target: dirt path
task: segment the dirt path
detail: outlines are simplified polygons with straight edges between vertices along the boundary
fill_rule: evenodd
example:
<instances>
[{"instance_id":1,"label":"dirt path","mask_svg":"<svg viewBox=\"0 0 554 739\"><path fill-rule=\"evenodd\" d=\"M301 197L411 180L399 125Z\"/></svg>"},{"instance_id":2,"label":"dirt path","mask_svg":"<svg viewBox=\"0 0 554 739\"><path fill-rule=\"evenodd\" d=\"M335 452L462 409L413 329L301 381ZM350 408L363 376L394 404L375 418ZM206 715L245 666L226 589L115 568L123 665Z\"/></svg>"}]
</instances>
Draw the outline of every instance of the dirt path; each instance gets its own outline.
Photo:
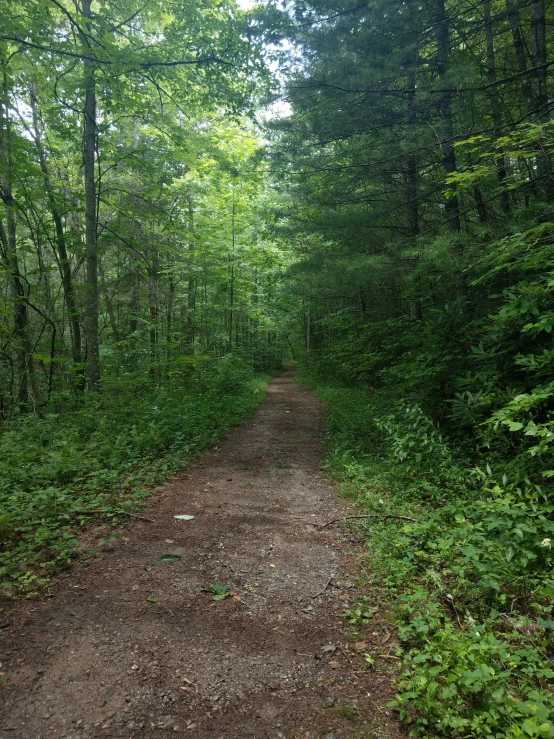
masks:
<instances>
[{"instance_id":1,"label":"dirt path","mask_svg":"<svg viewBox=\"0 0 554 739\"><path fill-rule=\"evenodd\" d=\"M156 522L129 522L114 549L103 552L87 567L79 565L55 584L53 598L19 603L4 634L0 655L7 681L3 691L2 739L163 739L169 737L228 739L364 739L402 736L385 707L390 694L386 658L373 673L364 664L362 651L389 649L394 640L377 618L366 627L358 650L345 639L341 611L361 595L354 586L357 545L332 529L317 531L317 524L339 517L345 508L319 470L321 405L293 381L293 367L270 383L266 402L219 446L182 471L155 494L144 514ZM201 588L223 583L240 597L214 602ZM155 563L165 553L182 557L172 564ZM195 515L192 521L175 520L174 514Z\"/></svg>"}]
</instances>

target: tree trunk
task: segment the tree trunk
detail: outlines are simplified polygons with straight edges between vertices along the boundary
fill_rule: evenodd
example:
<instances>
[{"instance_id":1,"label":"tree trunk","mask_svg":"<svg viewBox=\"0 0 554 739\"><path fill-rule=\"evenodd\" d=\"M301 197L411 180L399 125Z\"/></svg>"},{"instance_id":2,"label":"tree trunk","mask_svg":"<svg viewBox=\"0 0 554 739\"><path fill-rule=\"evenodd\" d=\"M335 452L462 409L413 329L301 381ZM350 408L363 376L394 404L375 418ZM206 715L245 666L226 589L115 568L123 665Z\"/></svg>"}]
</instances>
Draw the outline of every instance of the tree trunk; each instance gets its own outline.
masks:
<instances>
[{"instance_id":1,"label":"tree trunk","mask_svg":"<svg viewBox=\"0 0 554 739\"><path fill-rule=\"evenodd\" d=\"M311 309L312 308L308 307L306 316L305 321L305 345L306 353L305 351L306 363L306 367L310 367L311 343Z\"/></svg>"},{"instance_id":2,"label":"tree trunk","mask_svg":"<svg viewBox=\"0 0 554 739\"><path fill-rule=\"evenodd\" d=\"M140 306L140 271L138 268L134 275L134 279L131 294L130 305L129 336L133 336L137 332L139 325L138 317Z\"/></svg>"},{"instance_id":3,"label":"tree trunk","mask_svg":"<svg viewBox=\"0 0 554 739\"><path fill-rule=\"evenodd\" d=\"M30 347L28 337L28 316L24 283L20 271L17 250L17 240L15 210L15 202L13 196L11 181L11 174L13 163L12 158L10 136L11 132L6 107L3 98L0 102L0 175L1 197L6 209L6 217L7 229L0 221L0 242L2 249L2 257L9 276L10 290L13 304L14 335L16 350L16 363L18 379L18 386L16 394L16 400L21 411L26 411L29 400L28 379L27 374L28 368L27 364L30 357ZM7 91L6 80L4 75L2 93L5 98Z\"/></svg>"},{"instance_id":4,"label":"tree trunk","mask_svg":"<svg viewBox=\"0 0 554 739\"><path fill-rule=\"evenodd\" d=\"M188 199L189 224L188 259L189 276L187 290L186 332L186 343L192 352L195 339L195 323L194 319L196 304L196 281L194 277L193 268L194 250L195 246L194 241L194 211L191 195Z\"/></svg>"},{"instance_id":5,"label":"tree trunk","mask_svg":"<svg viewBox=\"0 0 554 739\"><path fill-rule=\"evenodd\" d=\"M101 261L99 258L98 263L98 271L100 278L100 283L109 320L112 332L115 342L119 342L120 338L116 317L111 298L109 293Z\"/></svg>"},{"instance_id":6,"label":"tree trunk","mask_svg":"<svg viewBox=\"0 0 554 739\"><path fill-rule=\"evenodd\" d=\"M534 92L535 115L538 120L545 123L549 120L549 109L547 67L546 29L545 8L545 0L529 0L531 25L530 42L530 50L534 74L530 82ZM552 174L552 160L548 153L544 152L537 157L538 185L539 189L548 202L554 203L554 182Z\"/></svg>"},{"instance_id":7,"label":"tree trunk","mask_svg":"<svg viewBox=\"0 0 554 739\"><path fill-rule=\"evenodd\" d=\"M530 113L534 111L535 105L533 90L527 70L527 60L524 41L521 32L519 14L514 0L505 0L506 4L507 14L511 29L518 70L521 76L521 88L528 112Z\"/></svg>"},{"instance_id":8,"label":"tree trunk","mask_svg":"<svg viewBox=\"0 0 554 739\"><path fill-rule=\"evenodd\" d=\"M530 8L531 30L529 44L533 71L528 70L525 42L521 31L519 14L513 0L506 0L506 5L511 28L518 69L521 75L521 88L526 104L528 116L536 120L546 122L548 118L547 64L546 34L545 5L544 0L527 0ZM537 176L534 183L536 191L550 202L554 202L554 188L551 162L548 153L537 156Z\"/></svg>"},{"instance_id":9,"label":"tree trunk","mask_svg":"<svg viewBox=\"0 0 554 739\"><path fill-rule=\"evenodd\" d=\"M232 242L230 260L230 294L229 317L229 352L232 352L233 348L234 311L235 271L234 259L235 255L235 217L236 213L235 198L235 193L233 188L232 203Z\"/></svg>"},{"instance_id":10,"label":"tree trunk","mask_svg":"<svg viewBox=\"0 0 554 739\"><path fill-rule=\"evenodd\" d=\"M487 51L487 75L490 86L491 84L490 101L491 112L495 134L497 138L501 136L503 123L501 114L500 99L498 94L495 51L494 46L494 38L491 14L491 0L486 0L484 8L485 18L485 28ZM504 213L510 213L511 208L510 206L509 193L506 191L505 186L507 175L506 158L502 150L496 161L498 179L501 190L500 199L501 208Z\"/></svg>"},{"instance_id":11,"label":"tree trunk","mask_svg":"<svg viewBox=\"0 0 554 739\"><path fill-rule=\"evenodd\" d=\"M150 346L150 374L152 378L158 378L158 283L159 275L157 247L154 246L152 251L151 264L149 272L149 312L150 328L149 332Z\"/></svg>"},{"instance_id":12,"label":"tree trunk","mask_svg":"<svg viewBox=\"0 0 554 739\"><path fill-rule=\"evenodd\" d=\"M545 6L544 0L529 0L531 24L530 47L532 62L534 69L534 93L537 117L541 120L547 120L548 116L547 62L546 33Z\"/></svg>"},{"instance_id":13,"label":"tree trunk","mask_svg":"<svg viewBox=\"0 0 554 739\"><path fill-rule=\"evenodd\" d=\"M488 214L487 205L478 182L474 182L472 187L476 205L479 220L482 225L488 223Z\"/></svg>"},{"instance_id":14,"label":"tree trunk","mask_svg":"<svg viewBox=\"0 0 554 739\"><path fill-rule=\"evenodd\" d=\"M73 361L77 364L81 364L81 332L79 320L79 313L72 278L70 261L67 252L65 234L62 217L57 207L38 120L37 109L37 100L34 91L30 89L30 97L34 134L34 139L38 155L48 202L54 224L58 266L60 271L64 296L68 311Z\"/></svg>"},{"instance_id":15,"label":"tree trunk","mask_svg":"<svg viewBox=\"0 0 554 739\"><path fill-rule=\"evenodd\" d=\"M99 341L99 319L97 236L97 209L95 171L96 148L97 144L96 101L94 61L84 60L85 99L84 114L84 172L85 194L85 234L86 256L86 314L85 318L87 357L87 379L88 389L92 391L98 390L100 378ZM82 0L82 13L85 18L91 18L91 0ZM87 31L91 30L91 22L86 22ZM87 45L86 52L90 55L90 49Z\"/></svg>"},{"instance_id":16,"label":"tree trunk","mask_svg":"<svg viewBox=\"0 0 554 739\"><path fill-rule=\"evenodd\" d=\"M435 31L437 46L437 67L441 88L439 108L440 112L442 133L441 140L441 149L443 166L447 177L456 171L456 157L454 143L454 128L452 106L452 96L447 75L447 67L450 50L450 36L449 23L446 12L445 0L436 0L436 20ZM455 233L460 233L461 227L458 198L455 194L446 200L445 207L449 229ZM462 254L463 250L462 243L458 241L457 252Z\"/></svg>"},{"instance_id":17,"label":"tree trunk","mask_svg":"<svg viewBox=\"0 0 554 739\"><path fill-rule=\"evenodd\" d=\"M408 217L410 228L410 234L413 240L418 236L420 231L419 218L418 185L418 167L417 156L411 152L407 159L407 186L408 208ZM416 79L413 61L410 59L407 78L408 96L408 124L411 130L415 130L417 123L417 114L415 105L416 85Z\"/></svg>"},{"instance_id":18,"label":"tree trunk","mask_svg":"<svg viewBox=\"0 0 554 739\"><path fill-rule=\"evenodd\" d=\"M166 320L166 355L167 375L169 379L171 377L170 372L173 344L173 315L175 300L175 282L171 273L169 275Z\"/></svg>"}]
</instances>

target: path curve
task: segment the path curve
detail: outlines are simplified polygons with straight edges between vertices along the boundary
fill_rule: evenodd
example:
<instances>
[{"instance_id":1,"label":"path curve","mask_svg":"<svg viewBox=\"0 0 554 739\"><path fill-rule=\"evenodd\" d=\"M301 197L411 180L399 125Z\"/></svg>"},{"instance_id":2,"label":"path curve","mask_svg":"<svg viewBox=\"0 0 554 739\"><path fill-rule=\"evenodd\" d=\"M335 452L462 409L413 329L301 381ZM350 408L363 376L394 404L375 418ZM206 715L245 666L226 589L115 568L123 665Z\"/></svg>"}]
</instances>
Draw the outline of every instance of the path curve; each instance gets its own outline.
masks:
<instances>
[{"instance_id":1,"label":"path curve","mask_svg":"<svg viewBox=\"0 0 554 739\"><path fill-rule=\"evenodd\" d=\"M372 673L345 638L341 611L360 596L354 585L359 548L346 536L330 529L318 531L317 524L342 516L345 507L320 471L322 406L312 395L293 382L294 368L290 366L268 386L267 398L255 414L230 433L226 440L183 470L154 494L143 514L156 522L128 522L115 548L103 552L87 566L79 565L56 581L53 598L19 603L3 636L1 655L5 682L1 739L162 739L169 737L204 739L364 739L402 736L386 709L390 678L386 666ZM215 603L201 588L223 583L236 595ZM391 641L385 626L370 625L364 638L368 644ZM155 563L160 554L181 555L172 565ZM193 521L175 520L174 514L194 515Z\"/></svg>"}]
</instances>

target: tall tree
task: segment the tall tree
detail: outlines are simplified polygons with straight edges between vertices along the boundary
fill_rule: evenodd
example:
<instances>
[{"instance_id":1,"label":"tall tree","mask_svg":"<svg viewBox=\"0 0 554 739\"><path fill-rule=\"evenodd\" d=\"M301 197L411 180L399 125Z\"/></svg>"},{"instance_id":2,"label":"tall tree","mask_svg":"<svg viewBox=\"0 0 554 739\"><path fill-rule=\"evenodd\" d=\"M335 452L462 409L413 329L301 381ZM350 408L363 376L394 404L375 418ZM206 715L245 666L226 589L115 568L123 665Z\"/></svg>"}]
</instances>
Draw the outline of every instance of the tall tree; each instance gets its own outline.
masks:
<instances>
[{"instance_id":1,"label":"tall tree","mask_svg":"<svg viewBox=\"0 0 554 739\"><path fill-rule=\"evenodd\" d=\"M85 28L87 33L81 32L81 38L83 49L84 96L83 123L83 168L85 192L85 234L86 256L86 283L87 287L85 299L86 305L85 321L87 372L88 390L98 390L100 379L100 368L98 322L99 312L97 233L97 198L95 172L95 167L97 144L97 112L95 66L90 40L92 29L92 21L91 0L82 0L81 12L85 20Z\"/></svg>"}]
</instances>

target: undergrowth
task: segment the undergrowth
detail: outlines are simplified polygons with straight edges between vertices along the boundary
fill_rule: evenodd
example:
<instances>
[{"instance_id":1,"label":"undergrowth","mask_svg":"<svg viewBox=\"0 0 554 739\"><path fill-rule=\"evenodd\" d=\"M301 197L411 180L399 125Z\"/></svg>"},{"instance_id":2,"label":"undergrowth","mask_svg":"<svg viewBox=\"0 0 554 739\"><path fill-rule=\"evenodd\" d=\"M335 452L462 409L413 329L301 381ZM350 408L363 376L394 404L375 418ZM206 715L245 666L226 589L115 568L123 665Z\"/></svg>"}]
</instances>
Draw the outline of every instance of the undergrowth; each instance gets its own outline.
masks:
<instances>
[{"instance_id":1,"label":"undergrowth","mask_svg":"<svg viewBox=\"0 0 554 739\"><path fill-rule=\"evenodd\" d=\"M6 425L0 437L0 583L6 595L33 594L46 583L53 572L68 565L79 553L76 535L95 516L114 524L129 512L136 510L155 484L222 437L226 431L253 411L263 398L264 377L254 378L242 367L230 359L207 362L171 384L153 388L148 377L126 375L106 380L102 395L86 396L82 406L72 411L49 412L40 417L31 414Z\"/></svg>"},{"instance_id":2,"label":"undergrowth","mask_svg":"<svg viewBox=\"0 0 554 739\"><path fill-rule=\"evenodd\" d=\"M451 444L419 407L394 400L385 390L370 395L364 390L326 386L304 373L301 381L319 394L327 406L327 468L343 485L344 491L369 518L354 524L369 546L367 566L380 571L395 609L403 656L402 674L398 678L395 706L415 737L514 739L518 737L554 737L554 698L552 687L554 656L554 552L554 506L548 502L548 491L528 478L510 479L509 465L482 452L477 463ZM407 516L410 521L384 516Z\"/></svg>"}]
</instances>

